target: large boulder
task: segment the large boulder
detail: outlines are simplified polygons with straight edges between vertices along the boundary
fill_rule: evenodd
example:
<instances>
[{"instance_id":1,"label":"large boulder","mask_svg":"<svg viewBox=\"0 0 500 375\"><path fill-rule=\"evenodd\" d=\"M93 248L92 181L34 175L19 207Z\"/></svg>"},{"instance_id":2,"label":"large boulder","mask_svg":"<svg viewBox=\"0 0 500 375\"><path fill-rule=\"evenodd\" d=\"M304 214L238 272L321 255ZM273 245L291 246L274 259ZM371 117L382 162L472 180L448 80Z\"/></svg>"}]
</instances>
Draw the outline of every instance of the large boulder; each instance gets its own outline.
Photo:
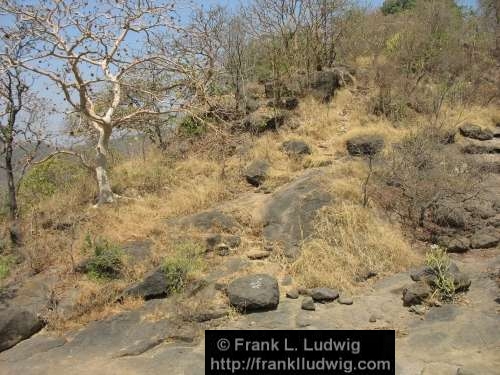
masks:
<instances>
[{"instance_id":1,"label":"large boulder","mask_svg":"<svg viewBox=\"0 0 500 375\"><path fill-rule=\"evenodd\" d=\"M463 229L466 225L470 218L470 214L462 206L444 202L433 209L432 214L432 221L439 226L452 228Z\"/></svg>"},{"instance_id":2,"label":"large boulder","mask_svg":"<svg viewBox=\"0 0 500 375\"><path fill-rule=\"evenodd\" d=\"M271 310L277 308L279 301L279 289L277 280L273 277L266 274L255 274L238 278L230 283L227 289L229 300L231 305L240 311L245 312Z\"/></svg>"},{"instance_id":3,"label":"large boulder","mask_svg":"<svg viewBox=\"0 0 500 375\"><path fill-rule=\"evenodd\" d=\"M42 329L44 325L42 321L34 312L26 310L20 307L12 307L5 310L0 311L0 352L7 349L28 338Z\"/></svg>"},{"instance_id":4,"label":"large boulder","mask_svg":"<svg viewBox=\"0 0 500 375\"><path fill-rule=\"evenodd\" d=\"M373 156L379 152L384 146L384 140L381 136L375 135L361 135L347 140L346 145L348 151L350 155L355 156Z\"/></svg>"},{"instance_id":5,"label":"large boulder","mask_svg":"<svg viewBox=\"0 0 500 375\"><path fill-rule=\"evenodd\" d=\"M485 140L489 140L493 138L493 133L490 129L485 129L477 125L468 123L461 126L460 126L459 130L462 136L483 141Z\"/></svg>"},{"instance_id":6,"label":"large boulder","mask_svg":"<svg viewBox=\"0 0 500 375\"><path fill-rule=\"evenodd\" d=\"M281 147L282 149L287 155L292 156L301 156L311 154L311 149L309 145L305 142L301 140L290 140L284 142Z\"/></svg>"},{"instance_id":7,"label":"large boulder","mask_svg":"<svg viewBox=\"0 0 500 375\"><path fill-rule=\"evenodd\" d=\"M247 166L244 175L248 183L254 186L258 187L263 183L267 176L267 172L269 168L269 163L265 160L254 160L251 164Z\"/></svg>"},{"instance_id":8,"label":"large boulder","mask_svg":"<svg viewBox=\"0 0 500 375\"><path fill-rule=\"evenodd\" d=\"M313 232L314 226L314 220L319 210L333 201L333 197L326 189L327 184L321 180L327 177L322 170L315 169L311 169L294 181L275 192L265 208L264 215L264 222L263 235L267 242L276 242L282 245L286 256L290 258L295 258L299 253L300 246L303 241L308 239Z\"/></svg>"},{"instance_id":9,"label":"large boulder","mask_svg":"<svg viewBox=\"0 0 500 375\"><path fill-rule=\"evenodd\" d=\"M317 99L325 103L329 102L333 98L336 91L340 88L354 84L354 79L352 73L348 68L342 67L338 67L328 70L316 71L311 77L308 86L311 95Z\"/></svg>"}]
</instances>

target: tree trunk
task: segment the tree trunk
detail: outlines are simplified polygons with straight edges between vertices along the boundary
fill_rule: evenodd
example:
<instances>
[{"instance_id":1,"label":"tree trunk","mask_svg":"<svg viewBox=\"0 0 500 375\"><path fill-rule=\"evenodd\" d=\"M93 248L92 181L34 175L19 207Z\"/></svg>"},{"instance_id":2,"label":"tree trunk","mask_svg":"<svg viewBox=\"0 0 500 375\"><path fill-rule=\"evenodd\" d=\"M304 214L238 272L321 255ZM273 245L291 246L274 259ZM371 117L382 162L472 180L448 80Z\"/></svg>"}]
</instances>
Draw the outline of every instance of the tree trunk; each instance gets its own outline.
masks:
<instances>
[{"instance_id":1,"label":"tree trunk","mask_svg":"<svg viewBox=\"0 0 500 375\"><path fill-rule=\"evenodd\" d=\"M9 217L11 221L15 221L17 217L17 212L18 208L17 203L16 188L14 179L14 175L12 161L13 152L12 141L8 141L6 147L5 162L7 177L8 186L9 206Z\"/></svg>"},{"instance_id":2,"label":"tree trunk","mask_svg":"<svg viewBox=\"0 0 500 375\"><path fill-rule=\"evenodd\" d=\"M96 177L99 191L97 205L114 202L114 194L111 189L110 181L108 175L107 157L109 152L109 143L112 127L108 125L106 126L100 126L101 130L99 136L98 144L96 148L96 167L95 165Z\"/></svg>"}]
</instances>

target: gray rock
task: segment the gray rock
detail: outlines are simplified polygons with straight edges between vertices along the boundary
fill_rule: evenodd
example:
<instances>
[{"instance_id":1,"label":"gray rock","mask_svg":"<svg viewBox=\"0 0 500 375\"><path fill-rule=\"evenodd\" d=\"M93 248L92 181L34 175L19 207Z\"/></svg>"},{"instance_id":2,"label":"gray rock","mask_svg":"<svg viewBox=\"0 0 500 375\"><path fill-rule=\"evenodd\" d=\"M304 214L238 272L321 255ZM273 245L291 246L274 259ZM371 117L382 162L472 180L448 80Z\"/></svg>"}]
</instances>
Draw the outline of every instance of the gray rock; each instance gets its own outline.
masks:
<instances>
[{"instance_id":1,"label":"gray rock","mask_svg":"<svg viewBox=\"0 0 500 375\"><path fill-rule=\"evenodd\" d=\"M132 285L126 288L123 293L124 296L131 296L140 297L146 300L157 298L163 298L167 297L170 293L171 285L168 285L166 276L161 266L147 273L142 281Z\"/></svg>"},{"instance_id":2,"label":"gray rock","mask_svg":"<svg viewBox=\"0 0 500 375\"><path fill-rule=\"evenodd\" d=\"M292 299L297 299L299 298L299 294L298 290L294 289L292 289L286 292L286 297Z\"/></svg>"},{"instance_id":3,"label":"gray rock","mask_svg":"<svg viewBox=\"0 0 500 375\"><path fill-rule=\"evenodd\" d=\"M247 258L251 259L252 260L256 260L268 258L271 254L271 252L264 250L253 249L253 250L248 251L246 254Z\"/></svg>"},{"instance_id":4,"label":"gray rock","mask_svg":"<svg viewBox=\"0 0 500 375\"><path fill-rule=\"evenodd\" d=\"M221 211L217 210L209 210L182 218L176 221L170 221L169 223L175 223L179 224L183 226L191 226L205 231L209 231L215 229L223 230L229 232L239 227L237 221L231 216Z\"/></svg>"},{"instance_id":5,"label":"gray rock","mask_svg":"<svg viewBox=\"0 0 500 375\"><path fill-rule=\"evenodd\" d=\"M217 255L222 256L227 256L230 254L230 250L229 246L223 243L221 243L217 245L214 250Z\"/></svg>"},{"instance_id":6,"label":"gray rock","mask_svg":"<svg viewBox=\"0 0 500 375\"><path fill-rule=\"evenodd\" d=\"M492 231L486 230L481 230L481 231L474 233L470 239L471 243L471 248L476 249L481 249L492 248L498 245L500 241L500 235L496 231L490 230Z\"/></svg>"},{"instance_id":7,"label":"gray rock","mask_svg":"<svg viewBox=\"0 0 500 375\"><path fill-rule=\"evenodd\" d=\"M373 314L371 316L370 314L369 321L371 323L375 323L377 320L377 316Z\"/></svg>"},{"instance_id":8,"label":"gray rock","mask_svg":"<svg viewBox=\"0 0 500 375\"><path fill-rule=\"evenodd\" d=\"M450 237L448 236L443 236L439 238L438 243L442 246L447 249L448 252L458 253L462 253L467 251L470 247L470 240L463 236Z\"/></svg>"},{"instance_id":9,"label":"gray rock","mask_svg":"<svg viewBox=\"0 0 500 375\"><path fill-rule=\"evenodd\" d=\"M451 276L453 276L453 280L455 291L456 292L464 292L468 290L471 284L471 280L469 278L465 273L461 272L456 272Z\"/></svg>"},{"instance_id":10,"label":"gray rock","mask_svg":"<svg viewBox=\"0 0 500 375\"><path fill-rule=\"evenodd\" d=\"M423 266L418 268L410 270L410 276L412 280L416 282L421 281L425 281L427 282L431 280L435 280L436 277L435 272L431 267L427 266Z\"/></svg>"},{"instance_id":11,"label":"gray rock","mask_svg":"<svg viewBox=\"0 0 500 375\"><path fill-rule=\"evenodd\" d=\"M432 211L432 220L434 223L443 227L457 228L462 229L465 227L467 222L470 215L463 207L455 205L451 203L443 203Z\"/></svg>"},{"instance_id":12,"label":"gray rock","mask_svg":"<svg viewBox=\"0 0 500 375\"><path fill-rule=\"evenodd\" d=\"M301 308L304 310L311 311L315 311L316 309L316 307L314 301L311 297L306 297L302 299Z\"/></svg>"},{"instance_id":13,"label":"gray rock","mask_svg":"<svg viewBox=\"0 0 500 375\"><path fill-rule=\"evenodd\" d=\"M353 299L349 297L345 296L340 296L338 299L338 303L344 305L352 305L353 303Z\"/></svg>"},{"instance_id":14,"label":"gray rock","mask_svg":"<svg viewBox=\"0 0 500 375\"><path fill-rule=\"evenodd\" d=\"M152 241L148 240L138 240L134 241L129 241L122 244L121 248L126 257L129 262L140 262L145 260L149 257L151 253Z\"/></svg>"},{"instance_id":15,"label":"gray rock","mask_svg":"<svg viewBox=\"0 0 500 375\"><path fill-rule=\"evenodd\" d=\"M323 303L327 302L331 302L333 301L339 297L339 293L335 290L328 288L314 288L312 291L312 295L311 295L314 300L314 301Z\"/></svg>"},{"instance_id":16,"label":"gray rock","mask_svg":"<svg viewBox=\"0 0 500 375\"><path fill-rule=\"evenodd\" d=\"M468 123L461 126L460 125L459 131L462 136L470 138L484 141L485 140L489 140L493 138L493 133L491 130L482 128L480 126L473 124Z\"/></svg>"},{"instance_id":17,"label":"gray rock","mask_svg":"<svg viewBox=\"0 0 500 375\"><path fill-rule=\"evenodd\" d=\"M282 145L282 149L287 155L292 156L299 156L311 154L311 149L309 145L305 142L301 140L288 140L290 141L285 141Z\"/></svg>"},{"instance_id":18,"label":"gray rock","mask_svg":"<svg viewBox=\"0 0 500 375\"><path fill-rule=\"evenodd\" d=\"M210 234L206 239L206 247L208 251L214 250L220 244L227 244L227 246L233 249L239 247L241 243L241 237L236 235L216 234Z\"/></svg>"},{"instance_id":19,"label":"gray rock","mask_svg":"<svg viewBox=\"0 0 500 375\"><path fill-rule=\"evenodd\" d=\"M36 314L21 307L13 307L0 311L0 352L5 350L30 337L42 329L44 325L40 318Z\"/></svg>"},{"instance_id":20,"label":"gray rock","mask_svg":"<svg viewBox=\"0 0 500 375\"><path fill-rule=\"evenodd\" d=\"M269 201L266 206L264 212L264 223L263 234L267 242L278 242L283 246L285 255L290 258L296 258L299 254L300 248L302 241L307 239L314 231L314 220L319 209L331 203L334 200L321 181L325 173L320 170L308 170L299 178L277 191Z\"/></svg>"},{"instance_id":21,"label":"gray rock","mask_svg":"<svg viewBox=\"0 0 500 375\"><path fill-rule=\"evenodd\" d=\"M415 305L420 304L426 300L430 295L432 291L430 287L425 281L419 281L407 287L403 291L403 305L408 307Z\"/></svg>"},{"instance_id":22,"label":"gray rock","mask_svg":"<svg viewBox=\"0 0 500 375\"><path fill-rule=\"evenodd\" d=\"M379 152L384 146L384 140L382 137L375 135L361 135L347 140L346 145L348 151L350 155L355 156L373 156Z\"/></svg>"},{"instance_id":23,"label":"gray rock","mask_svg":"<svg viewBox=\"0 0 500 375\"><path fill-rule=\"evenodd\" d=\"M487 144L471 144L467 145L462 148L462 152L465 154L473 154L471 155L480 154L499 154L500 152L500 146Z\"/></svg>"},{"instance_id":24,"label":"gray rock","mask_svg":"<svg viewBox=\"0 0 500 375\"><path fill-rule=\"evenodd\" d=\"M414 305L409 308L409 311L418 315L424 315L426 311L425 307L421 305Z\"/></svg>"},{"instance_id":25,"label":"gray rock","mask_svg":"<svg viewBox=\"0 0 500 375\"><path fill-rule=\"evenodd\" d=\"M256 274L238 278L230 283L227 290L230 304L242 312L249 312L276 309L279 303L279 289L277 279L266 274Z\"/></svg>"},{"instance_id":26,"label":"gray rock","mask_svg":"<svg viewBox=\"0 0 500 375\"><path fill-rule=\"evenodd\" d=\"M344 67L335 67L334 69L315 72L310 79L308 87L311 95L318 100L324 103L330 102L337 90L342 87L353 84L354 79L350 70Z\"/></svg>"},{"instance_id":27,"label":"gray rock","mask_svg":"<svg viewBox=\"0 0 500 375\"><path fill-rule=\"evenodd\" d=\"M246 169L244 175L248 183L252 185L257 187L261 185L265 180L267 176L267 172L269 168L269 163L264 160L254 160Z\"/></svg>"}]
</instances>

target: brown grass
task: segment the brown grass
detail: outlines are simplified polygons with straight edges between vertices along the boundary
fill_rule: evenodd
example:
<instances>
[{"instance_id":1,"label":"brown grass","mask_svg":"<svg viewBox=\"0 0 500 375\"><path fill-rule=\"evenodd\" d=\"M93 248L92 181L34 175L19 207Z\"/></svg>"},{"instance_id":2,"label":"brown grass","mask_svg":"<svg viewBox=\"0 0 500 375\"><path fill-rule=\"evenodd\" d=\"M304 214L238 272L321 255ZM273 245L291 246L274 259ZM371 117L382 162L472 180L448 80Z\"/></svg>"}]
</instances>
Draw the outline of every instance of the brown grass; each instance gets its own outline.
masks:
<instances>
[{"instance_id":1,"label":"brown grass","mask_svg":"<svg viewBox=\"0 0 500 375\"><path fill-rule=\"evenodd\" d=\"M398 272L406 269L415 262L416 257L403 237L399 228L391 226L379 219L371 209L350 203L341 203L337 206L330 207L322 211L317 220L314 239L304 244L300 258L292 265L291 271L300 284L307 287L327 286L343 290L352 291L358 286L356 280L361 276L371 271L380 275Z\"/></svg>"}]
</instances>

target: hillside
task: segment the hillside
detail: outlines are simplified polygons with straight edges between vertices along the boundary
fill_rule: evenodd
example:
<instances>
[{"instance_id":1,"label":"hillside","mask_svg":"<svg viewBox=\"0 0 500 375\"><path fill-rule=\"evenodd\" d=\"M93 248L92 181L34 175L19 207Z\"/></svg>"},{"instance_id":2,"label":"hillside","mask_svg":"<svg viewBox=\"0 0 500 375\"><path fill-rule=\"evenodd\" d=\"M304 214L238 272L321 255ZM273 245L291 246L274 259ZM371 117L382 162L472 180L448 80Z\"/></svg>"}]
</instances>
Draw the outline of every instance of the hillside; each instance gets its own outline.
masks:
<instances>
[{"instance_id":1,"label":"hillside","mask_svg":"<svg viewBox=\"0 0 500 375\"><path fill-rule=\"evenodd\" d=\"M205 374L205 330L394 330L396 338L396 375L493 374L498 373L500 258L500 74L494 14L486 3L475 11L459 7L454 1L386 1L381 9L365 8L349 2L332 2L331 9L315 1L302 3L308 12L271 7L279 2L254 0L231 16L222 8L193 10L193 23L167 27L187 37L163 40L148 30L164 23L119 26L147 34L139 51L123 36L119 57L103 47L115 30L100 34L109 25L75 10L93 8L93 2L55 4L52 12L68 22L97 22L94 40L83 32L82 39L99 46L77 58L103 72L79 75L72 50L62 48L54 57L70 53L67 77L74 75L75 99L67 94L77 114L68 124L68 133L85 140L87 146L60 153L47 149L47 160L32 162L15 191L18 203L15 213L0 212L0 374ZM83 49L74 38L51 27L51 15L22 32L45 36L49 45L54 35ZM121 8L125 3L104 2L121 17L162 19L155 8ZM0 10L37 19L47 14L13 4L0 5ZM160 1L159 9L168 14L172 9ZM148 55L160 50L161 58ZM96 82L99 89L85 90ZM41 54L42 47L27 54Z\"/></svg>"}]
</instances>

